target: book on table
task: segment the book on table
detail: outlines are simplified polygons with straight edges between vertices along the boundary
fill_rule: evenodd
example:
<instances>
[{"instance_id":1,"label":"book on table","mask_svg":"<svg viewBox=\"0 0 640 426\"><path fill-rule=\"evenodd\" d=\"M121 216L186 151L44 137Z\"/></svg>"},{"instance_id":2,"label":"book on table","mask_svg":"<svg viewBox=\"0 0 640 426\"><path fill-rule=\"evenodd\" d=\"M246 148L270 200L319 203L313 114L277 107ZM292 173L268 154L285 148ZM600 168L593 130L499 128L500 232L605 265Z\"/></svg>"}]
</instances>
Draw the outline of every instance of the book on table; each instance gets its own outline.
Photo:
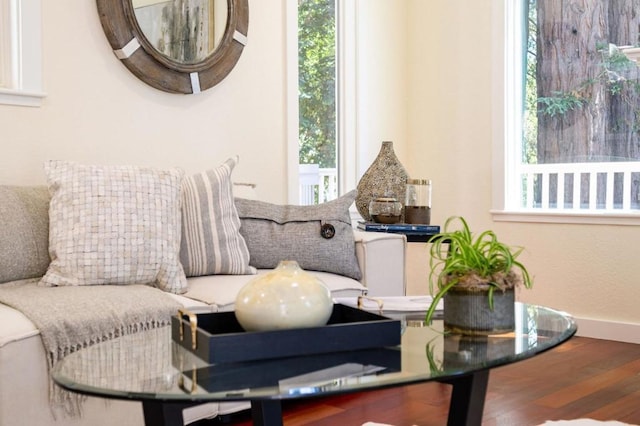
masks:
<instances>
[{"instance_id":1,"label":"book on table","mask_svg":"<svg viewBox=\"0 0 640 426\"><path fill-rule=\"evenodd\" d=\"M359 221L356 227L360 230L378 232L414 233L419 234L438 234L440 231L440 225L415 224L407 224L403 223L391 224L384 224L380 223Z\"/></svg>"}]
</instances>

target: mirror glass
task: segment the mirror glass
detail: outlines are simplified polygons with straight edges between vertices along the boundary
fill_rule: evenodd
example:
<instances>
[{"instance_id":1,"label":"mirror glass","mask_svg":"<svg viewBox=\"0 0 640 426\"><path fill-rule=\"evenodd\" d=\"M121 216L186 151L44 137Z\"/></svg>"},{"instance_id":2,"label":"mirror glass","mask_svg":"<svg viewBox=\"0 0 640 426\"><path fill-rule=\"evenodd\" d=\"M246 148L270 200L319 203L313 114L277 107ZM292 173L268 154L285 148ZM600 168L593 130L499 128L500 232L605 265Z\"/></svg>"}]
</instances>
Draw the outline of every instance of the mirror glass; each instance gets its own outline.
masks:
<instances>
[{"instance_id":1,"label":"mirror glass","mask_svg":"<svg viewBox=\"0 0 640 426\"><path fill-rule=\"evenodd\" d=\"M131 0L137 22L147 40L157 51L171 60L184 64L197 64L213 54L220 44L227 26L228 8L227 0Z\"/></svg>"}]
</instances>

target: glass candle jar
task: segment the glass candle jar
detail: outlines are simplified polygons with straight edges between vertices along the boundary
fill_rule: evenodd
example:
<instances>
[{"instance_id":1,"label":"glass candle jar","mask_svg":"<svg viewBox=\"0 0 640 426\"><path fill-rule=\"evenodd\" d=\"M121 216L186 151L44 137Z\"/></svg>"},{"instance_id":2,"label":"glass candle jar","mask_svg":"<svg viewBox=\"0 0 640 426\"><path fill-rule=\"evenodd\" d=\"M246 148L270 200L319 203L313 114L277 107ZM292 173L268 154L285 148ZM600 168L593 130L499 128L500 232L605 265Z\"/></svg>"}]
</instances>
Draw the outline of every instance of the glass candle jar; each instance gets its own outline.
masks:
<instances>
[{"instance_id":1,"label":"glass candle jar","mask_svg":"<svg viewBox=\"0 0 640 426\"><path fill-rule=\"evenodd\" d=\"M411 224L430 224L431 208L431 201L432 189L431 180L421 179L408 179L406 187L405 214L405 222Z\"/></svg>"},{"instance_id":2,"label":"glass candle jar","mask_svg":"<svg viewBox=\"0 0 640 426\"><path fill-rule=\"evenodd\" d=\"M369 206L369 213L374 222L385 224L392 224L400 222L402 210L402 203L395 198L385 197L372 199Z\"/></svg>"}]
</instances>

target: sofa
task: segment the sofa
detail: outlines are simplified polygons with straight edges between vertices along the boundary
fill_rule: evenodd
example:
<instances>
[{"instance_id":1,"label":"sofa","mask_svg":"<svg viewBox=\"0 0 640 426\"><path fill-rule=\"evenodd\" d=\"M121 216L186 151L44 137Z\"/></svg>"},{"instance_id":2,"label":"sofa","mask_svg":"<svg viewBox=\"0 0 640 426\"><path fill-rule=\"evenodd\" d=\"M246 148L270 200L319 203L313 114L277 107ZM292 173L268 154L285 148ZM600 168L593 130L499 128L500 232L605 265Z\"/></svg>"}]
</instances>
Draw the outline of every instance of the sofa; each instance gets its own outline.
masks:
<instances>
[{"instance_id":1,"label":"sofa","mask_svg":"<svg viewBox=\"0 0 640 426\"><path fill-rule=\"evenodd\" d=\"M69 417L55 413L51 408L49 398L49 367L39 330L25 313L0 302L0 426L27 425L140 425L144 424L141 403L133 401L107 400L90 397L83 403L81 416ZM51 195L60 187L59 182L53 185L49 174L49 186L0 186L0 287L16 285L29 280L43 280L51 271L53 257L60 256L50 247L55 241L52 215L55 209ZM335 297L356 296L364 294L375 296L395 296L405 294L405 257L406 239L401 235L361 232L352 228L348 231L357 262L357 279L334 272L306 269L323 280ZM256 275L268 272L274 266L269 264L269 247L273 247L275 252L288 249L286 243L280 246L274 241L264 244L263 236L257 241L251 242L252 235L245 234L250 259L256 253L257 266L250 266L247 273L195 273L196 267L186 265L190 261L180 257L185 269L193 272L186 274L186 291L165 292L184 307L199 312L233 311L236 293ZM319 207L276 206L247 198L234 198L233 206L238 214L240 231L258 234L264 221L277 227L302 226L296 214L313 215ZM248 403L207 403L186 409L183 413L185 424L248 408ZM286 216L293 219L286 223L276 223L270 217L257 217L264 209L272 210L270 214ZM224 183L237 195L238 187L229 183ZM300 234L306 231L297 228L284 231ZM228 162L227 179L235 162ZM295 210L292 217L290 210L282 211L290 207ZM184 199L180 205L184 217Z\"/></svg>"}]
</instances>

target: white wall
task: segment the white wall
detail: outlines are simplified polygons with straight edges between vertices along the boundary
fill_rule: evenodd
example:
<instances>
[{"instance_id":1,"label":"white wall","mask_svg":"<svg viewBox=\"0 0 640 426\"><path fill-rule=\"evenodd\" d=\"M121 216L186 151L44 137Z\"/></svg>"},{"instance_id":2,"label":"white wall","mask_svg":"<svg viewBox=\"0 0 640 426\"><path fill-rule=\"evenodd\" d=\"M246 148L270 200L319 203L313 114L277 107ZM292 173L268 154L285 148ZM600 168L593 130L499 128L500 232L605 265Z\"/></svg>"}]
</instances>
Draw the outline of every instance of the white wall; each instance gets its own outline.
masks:
<instances>
[{"instance_id":1,"label":"white wall","mask_svg":"<svg viewBox=\"0 0 640 426\"><path fill-rule=\"evenodd\" d=\"M407 71L409 64L407 60L408 49L406 24L408 3L404 1L372 0L359 0L357 10L358 41L357 52L357 117L358 157L360 161L358 165L359 177L365 172L380 150L382 141L393 141L395 154L402 159L407 158L409 145L407 116L408 104L406 95L408 90ZM406 162L401 160L406 167Z\"/></svg>"},{"instance_id":2,"label":"white wall","mask_svg":"<svg viewBox=\"0 0 640 426\"><path fill-rule=\"evenodd\" d=\"M102 30L95 2L71 0L62 8L49 1L43 1L43 45L44 89L47 94L40 109L0 105L0 184L23 184L44 183L42 164L44 160L55 158L106 164L137 164L161 167L178 166L191 173L219 164L231 155L240 154L241 162L234 172L235 181L258 182L258 196L268 201L287 202L287 164L286 21L286 0L250 0L249 41L237 65L222 83L196 96L167 94L152 88L137 79L114 56ZM360 176L375 158L383 140L392 140L400 157L407 153L406 92L406 5L384 0L360 0L356 7L358 13L357 32L363 41L357 52L357 94L356 153L359 159L356 168Z\"/></svg>"},{"instance_id":3,"label":"white wall","mask_svg":"<svg viewBox=\"0 0 640 426\"><path fill-rule=\"evenodd\" d=\"M602 321L607 327L599 328L591 321L579 321L581 334L640 342L640 269L639 254L640 226L575 225L493 222L490 214L492 191L492 73L496 64L492 64L491 37L492 25L501 25L492 21L491 0L469 2L442 0L409 0L410 53L409 150L408 166L413 173L434 180L433 222L442 224L450 215L463 215L475 229L492 228L509 243L527 247L521 259L527 265L535 280L534 290L519 293L521 300L566 310L579 318ZM414 268L425 268L417 263Z\"/></svg>"},{"instance_id":4,"label":"white wall","mask_svg":"<svg viewBox=\"0 0 640 426\"><path fill-rule=\"evenodd\" d=\"M234 172L234 180L258 182L260 198L276 202L285 201L287 184L286 169L285 111L284 0L250 1L249 41L236 67L221 84L198 95L177 95L161 92L141 82L115 58L103 33L94 1L70 0L62 8L57 2L43 1L43 48L44 88L47 94L40 109L0 105L0 184L25 184L44 183L43 160L55 158L107 164L138 164L159 167L178 166L191 173L218 165L232 155L240 154L241 162Z\"/></svg>"}]
</instances>

